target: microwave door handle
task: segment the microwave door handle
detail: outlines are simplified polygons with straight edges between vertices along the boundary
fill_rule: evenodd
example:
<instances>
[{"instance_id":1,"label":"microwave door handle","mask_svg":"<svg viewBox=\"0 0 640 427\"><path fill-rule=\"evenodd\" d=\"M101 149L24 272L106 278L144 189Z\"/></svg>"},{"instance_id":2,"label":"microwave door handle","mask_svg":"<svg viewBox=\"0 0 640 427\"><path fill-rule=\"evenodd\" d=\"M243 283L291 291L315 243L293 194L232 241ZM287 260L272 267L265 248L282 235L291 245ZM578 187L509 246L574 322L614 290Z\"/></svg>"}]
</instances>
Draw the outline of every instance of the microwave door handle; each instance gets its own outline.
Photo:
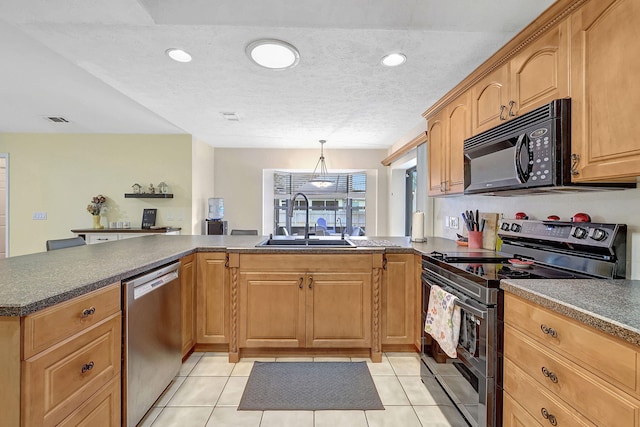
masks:
<instances>
[{"instance_id":1,"label":"microwave door handle","mask_svg":"<svg viewBox=\"0 0 640 427\"><path fill-rule=\"evenodd\" d=\"M514 161L516 176L519 182L523 183L527 182L528 178L528 174L523 170L522 165L520 160L521 158L521 154L522 150L525 146L525 142L526 134L521 134L518 138L515 147Z\"/></svg>"}]
</instances>

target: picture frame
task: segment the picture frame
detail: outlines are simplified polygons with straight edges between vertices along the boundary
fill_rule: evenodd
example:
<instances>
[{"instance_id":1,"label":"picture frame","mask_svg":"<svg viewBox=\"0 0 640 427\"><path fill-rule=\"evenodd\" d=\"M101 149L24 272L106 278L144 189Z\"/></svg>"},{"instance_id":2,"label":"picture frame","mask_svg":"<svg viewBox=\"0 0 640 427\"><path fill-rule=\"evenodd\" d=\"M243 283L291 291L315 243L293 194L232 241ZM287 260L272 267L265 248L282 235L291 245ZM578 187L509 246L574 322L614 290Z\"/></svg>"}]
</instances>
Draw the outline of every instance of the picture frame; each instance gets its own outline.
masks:
<instances>
[{"instance_id":1,"label":"picture frame","mask_svg":"<svg viewBox=\"0 0 640 427\"><path fill-rule=\"evenodd\" d=\"M155 226L156 220L157 209L153 208L148 208L150 209L143 209L142 224L141 228L144 229L149 229Z\"/></svg>"}]
</instances>

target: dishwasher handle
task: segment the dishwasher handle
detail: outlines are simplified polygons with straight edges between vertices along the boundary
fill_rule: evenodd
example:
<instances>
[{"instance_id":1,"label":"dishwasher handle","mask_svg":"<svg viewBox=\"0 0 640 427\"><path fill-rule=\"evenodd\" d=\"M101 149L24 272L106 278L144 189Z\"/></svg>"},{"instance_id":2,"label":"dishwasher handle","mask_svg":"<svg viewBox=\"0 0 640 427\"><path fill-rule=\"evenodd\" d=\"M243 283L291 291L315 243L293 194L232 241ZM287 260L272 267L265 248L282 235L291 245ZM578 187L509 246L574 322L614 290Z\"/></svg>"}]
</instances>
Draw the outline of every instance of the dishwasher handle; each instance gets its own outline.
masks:
<instances>
[{"instance_id":1,"label":"dishwasher handle","mask_svg":"<svg viewBox=\"0 0 640 427\"><path fill-rule=\"evenodd\" d=\"M129 289L128 292L133 288L133 296L134 300L139 298L155 289L157 289L179 277L180 262L176 262L169 265L164 266L148 272L140 276L135 277L123 282L124 288Z\"/></svg>"},{"instance_id":2,"label":"dishwasher handle","mask_svg":"<svg viewBox=\"0 0 640 427\"><path fill-rule=\"evenodd\" d=\"M154 291L171 282L179 277L178 271L176 270L149 282L138 284L134 289L134 300L140 298L149 293Z\"/></svg>"}]
</instances>

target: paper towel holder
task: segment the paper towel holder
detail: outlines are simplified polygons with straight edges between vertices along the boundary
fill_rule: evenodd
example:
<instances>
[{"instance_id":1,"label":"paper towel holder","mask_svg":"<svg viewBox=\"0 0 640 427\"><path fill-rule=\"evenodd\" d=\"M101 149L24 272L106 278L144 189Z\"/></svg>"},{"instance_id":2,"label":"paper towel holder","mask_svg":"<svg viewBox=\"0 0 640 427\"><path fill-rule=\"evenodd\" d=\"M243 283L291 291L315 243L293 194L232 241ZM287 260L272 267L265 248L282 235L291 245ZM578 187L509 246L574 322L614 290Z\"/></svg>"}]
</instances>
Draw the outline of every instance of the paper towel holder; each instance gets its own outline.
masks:
<instances>
[{"instance_id":1,"label":"paper towel holder","mask_svg":"<svg viewBox=\"0 0 640 427\"><path fill-rule=\"evenodd\" d=\"M411 233L411 242L421 243L426 241L426 238L424 236L424 212L420 211L413 212L412 222Z\"/></svg>"}]
</instances>

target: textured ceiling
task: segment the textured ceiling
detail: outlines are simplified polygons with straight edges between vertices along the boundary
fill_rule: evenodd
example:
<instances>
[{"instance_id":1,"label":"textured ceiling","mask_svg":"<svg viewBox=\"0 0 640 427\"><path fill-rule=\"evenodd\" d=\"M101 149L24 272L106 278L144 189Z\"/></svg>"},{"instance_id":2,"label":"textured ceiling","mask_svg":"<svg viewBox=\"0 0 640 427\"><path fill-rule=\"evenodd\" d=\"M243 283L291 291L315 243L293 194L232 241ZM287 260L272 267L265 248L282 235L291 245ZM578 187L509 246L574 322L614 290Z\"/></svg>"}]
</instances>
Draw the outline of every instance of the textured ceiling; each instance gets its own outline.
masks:
<instances>
[{"instance_id":1,"label":"textured ceiling","mask_svg":"<svg viewBox=\"0 0 640 427\"><path fill-rule=\"evenodd\" d=\"M317 148L319 139L327 139L327 148L386 148L423 122L420 114L551 4L553 0L352 0L348 1L232 0L0 0L0 46L4 53L0 76L0 132L191 133L198 139L218 147ZM250 63L243 50L250 41L262 38L280 38L296 46L302 55L298 67L284 71L267 70ZM409 58L404 66L388 69L378 64L383 54L401 50ZM173 46L189 51L195 60L187 64L170 61L163 52ZM54 125L42 118L50 115L67 117L72 123ZM237 122L224 121L221 112L236 112L241 119Z\"/></svg>"}]
</instances>

